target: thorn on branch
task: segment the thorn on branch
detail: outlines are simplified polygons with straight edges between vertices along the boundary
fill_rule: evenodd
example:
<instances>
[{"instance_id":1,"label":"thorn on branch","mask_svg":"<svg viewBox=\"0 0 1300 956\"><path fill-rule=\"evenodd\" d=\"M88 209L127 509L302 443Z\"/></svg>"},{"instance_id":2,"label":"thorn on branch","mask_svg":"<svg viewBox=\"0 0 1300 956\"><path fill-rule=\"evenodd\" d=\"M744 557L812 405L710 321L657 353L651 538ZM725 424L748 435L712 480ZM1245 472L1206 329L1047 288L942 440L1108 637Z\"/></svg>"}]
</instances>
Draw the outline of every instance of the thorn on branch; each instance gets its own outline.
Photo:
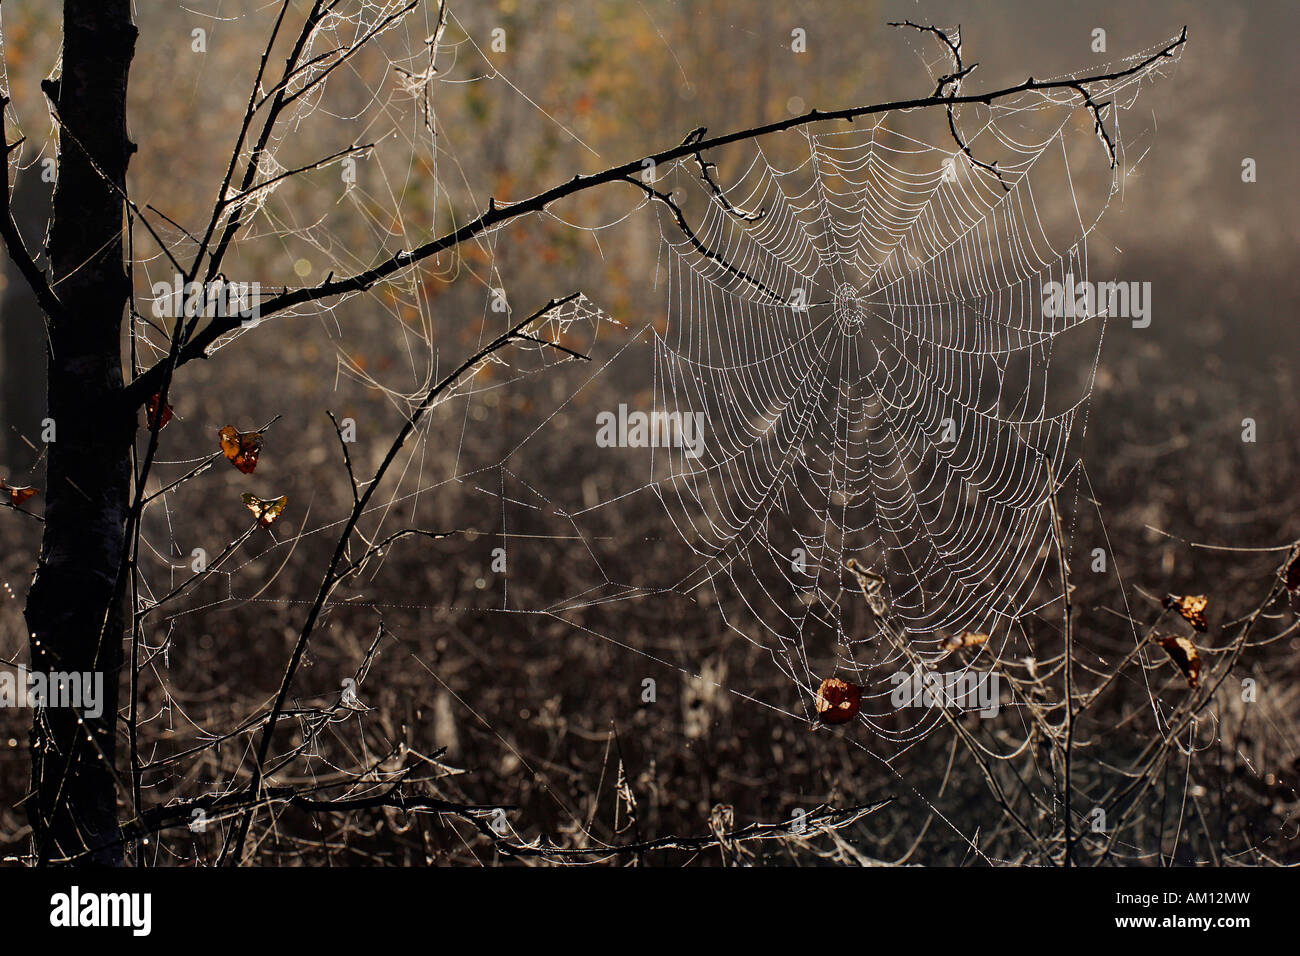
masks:
<instances>
[{"instance_id":1,"label":"thorn on branch","mask_svg":"<svg viewBox=\"0 0 1300 956\"><path fill-rule=\"evenodd\" d=\"M689 132L679 145L684 146L693 144L701 141L707 132L707 127L697 127Z\"/></svg>"}]
</instances>

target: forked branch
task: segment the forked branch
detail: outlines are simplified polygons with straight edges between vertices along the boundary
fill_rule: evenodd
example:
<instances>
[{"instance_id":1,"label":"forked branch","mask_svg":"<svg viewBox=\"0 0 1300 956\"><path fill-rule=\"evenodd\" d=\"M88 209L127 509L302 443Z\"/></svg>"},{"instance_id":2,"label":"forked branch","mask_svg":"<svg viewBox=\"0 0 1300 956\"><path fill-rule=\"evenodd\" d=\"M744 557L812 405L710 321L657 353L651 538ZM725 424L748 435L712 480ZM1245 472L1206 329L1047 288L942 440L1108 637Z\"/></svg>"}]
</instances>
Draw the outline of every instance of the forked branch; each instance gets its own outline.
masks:
<instances>
[{"instance_id":1,"label":"forked branch","mask_svg":"<svg viewBox=\"0 0 1300 956\"><path fill-rule=\"evenodd\" d=\"M970 73L966 66L949 75L941 88L927 96L829 111L814 109L804 114L706 139L691 137L675 146L586 176L578 175L513 204L492 200L485 211L456 229L415 248L394 253L376 265L351 276L339 278L330 277L319 285L287 290L258 304L261 317L268 317L302 305L371 288L379 282L418 263L529 214L541 212L551 204L596 187L637 176L648 164L660 165L717 148L816 123L836 120L853 121L860 117L935 107L951 108L963 104L984 104L1030 92L1073 91L1138 75L1164 59L1172 59L1186 42L1186 29L1156 52L1124 69L1082 77L1043 81L1029 77L1020 84L981 93L963 94L946 88ZM224 317L214 319L186 339L177 357L177 366L205 356L213 343L239 326L238 318ZM126 400L135 408L156 392L167 368L164 361L142 373L126 390ZM1101 103L1093 113L1098 116Z\"/></svg>"}]
</instances>

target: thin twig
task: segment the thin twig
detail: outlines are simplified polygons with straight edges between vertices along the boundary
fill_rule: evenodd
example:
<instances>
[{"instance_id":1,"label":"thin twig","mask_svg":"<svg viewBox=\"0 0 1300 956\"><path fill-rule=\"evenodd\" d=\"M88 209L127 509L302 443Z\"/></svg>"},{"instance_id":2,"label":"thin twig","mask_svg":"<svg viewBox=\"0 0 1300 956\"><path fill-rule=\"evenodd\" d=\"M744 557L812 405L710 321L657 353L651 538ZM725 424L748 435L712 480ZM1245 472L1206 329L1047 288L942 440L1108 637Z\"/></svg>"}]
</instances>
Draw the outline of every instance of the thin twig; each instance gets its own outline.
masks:
<instances>
[{"instance_id":1,"label":"thin twig","mask_svg":"<svg viewBox=\"0 0 1300 956\"><path fill-rule=\"evenodd\" d=\"M482 347L441 380L427 393L404 423L362 495L354 504L296 642L272 707L263 726L257 746L252 781L248 789L253 803L257 803L261 793L264 768L276 727L288 697L289 691L325 603L341 579L338 570L357 524L387 471L410 435L437 398L458 382L460 378L490 355L512 342L527 326L554 310L578 299L581 293L575 292L559 299L554 299ZM219 863L223 863L232 855L237 862L240 858L252 814L246 812L242 816L233 837L223 848Z\"/></svg>"},{"instance_id":2,"label":"thin twig","mask_svg":"<svg viewBox=\"0 0 1300 956\"><path fill-rule=\"evenodd\" d=\"M1174 57L1176 51L1186 43L1186 27L1177 38L1131 67L1109 73L1056 81L1039 81L1031 77L1019 84L982 93L937 95L829 111L814 109L805 114L699 141L690 141L587 176L579 175L518 202L499 204L494 199L483 213L452 231L410 250L401 250L375 266L348 277L327 280L319 285L289 290L262 303L260 313L264 318L301 305L344 294L367 290L385 278L513 220L546 209L550 204L595 187L633 177L643 171L647 160L660 165L707 150L815 123L837 120L855 121L858 117L933 107L977 103L990 104L994 101L1028 92L1046 92L1123 79L1143 72L1157 62ZM186 340L178 365L206 356L208 348L238 324L220 316ZM163 373L157 364L137 378L126 390L126 401L139 405L154 393Z\"/></svg>"}]
</instances>

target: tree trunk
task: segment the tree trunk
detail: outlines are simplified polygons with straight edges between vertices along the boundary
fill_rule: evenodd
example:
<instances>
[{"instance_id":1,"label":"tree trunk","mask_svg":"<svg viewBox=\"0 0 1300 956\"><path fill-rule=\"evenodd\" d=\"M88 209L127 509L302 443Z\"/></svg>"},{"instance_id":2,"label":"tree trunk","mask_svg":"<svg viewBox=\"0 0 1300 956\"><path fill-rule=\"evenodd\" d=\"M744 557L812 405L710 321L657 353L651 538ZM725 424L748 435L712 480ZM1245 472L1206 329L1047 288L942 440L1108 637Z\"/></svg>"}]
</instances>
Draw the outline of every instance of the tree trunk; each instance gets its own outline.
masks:
<instances>
[{"instance_id":1,"label":"tree trunk","mask_svg":"<svg viewBox=\"0 0 1300 956\"><path fill-rule=\"evenodd\" d=\"M31 735L32 791L27 803L37 858L43 863L121 864L114 759L123 648L123 617L117 587L130 494L130 453L136 418L122 407L121 322L130 291L123 261L123 200L126 168L131 150L125 123L127 77L137 32L131 20L129 0L64 0L63 76L45 86L58 109L59 157L49 251L52 285L64 309L50 320L46 401L57 432L49 445L44 534L39 562L26 607L33 671L101 672L104 686L102 717L91 720L72 708L47 706L37 709Z\"/></svg>"}]
</instances>

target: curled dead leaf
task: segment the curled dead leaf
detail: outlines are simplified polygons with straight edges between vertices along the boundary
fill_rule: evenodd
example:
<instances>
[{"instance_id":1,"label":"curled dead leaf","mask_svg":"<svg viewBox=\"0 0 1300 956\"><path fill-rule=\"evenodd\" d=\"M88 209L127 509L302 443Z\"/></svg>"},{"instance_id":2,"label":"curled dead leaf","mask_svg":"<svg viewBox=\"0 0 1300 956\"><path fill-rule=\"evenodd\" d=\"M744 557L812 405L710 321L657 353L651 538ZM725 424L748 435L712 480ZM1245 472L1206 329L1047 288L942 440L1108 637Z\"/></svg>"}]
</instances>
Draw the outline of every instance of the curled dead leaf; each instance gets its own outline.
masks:
<instances>
[{"instance_id":1,"label":"curled dead leaf","mask_svg":"<svg viewBox=\"0 0 1300 956\"><path fill-rule=\"evenodd\" d=\"M1194 643L1189 638L1181 636L1166 636L1158 639L1158 643L1168 654L1184 675L1190 687L1195 688L1199 686L1202 663L1199 653Z\"/></svg>"},{"instance_id":2,"label":"curled dead leaf","mask_svg":"<svg viewBox=\"0 0 1300 956\"><path fill-rule=\"evenodd\" d=\"M273 499L263 499L249 493L241 494L241 499L253 514L261 528L269 527L282 513L287 503L287 496L283 496Z\"/></svg>"},{"instance_id":3,"label":"curled dead leaf","mask_svg":"<svg viewBox=\"0 0 1300 956\"><path fill-rule=\"evenodd\" d=\"M818 718L825 724L843 724L853 719L859 713L861 690L859 686L838 678L826 678L821 684L816 694L815 707Z\"/></svg>"},{"instance_id":4,"label":"curled dead leaf","mask_svg":"<svg viewBox=\"0 0 1300 956\"><path fill-rule=\"evenodd\" d=\"M2 479L0 479L0 493L7 493L11 505L16 508L20 506L38 493L36 488L28 486L10 486Z\"/></svg>"},{"instance_id":5,"label":"curled dead leaf","mask_svg":"<svg viewBox=\"0 0 1300 956\"><path fill-rule=\"evenodd\" d=\"M1170 594L1165 597L1163 604L1164 608L1173 608L1198 631L1203 632L1207 631L1207 623L1205 612L1208 605L1208 598L1204 595L1187 595L1183 596Z\"/></svg>"}]
</instances>

